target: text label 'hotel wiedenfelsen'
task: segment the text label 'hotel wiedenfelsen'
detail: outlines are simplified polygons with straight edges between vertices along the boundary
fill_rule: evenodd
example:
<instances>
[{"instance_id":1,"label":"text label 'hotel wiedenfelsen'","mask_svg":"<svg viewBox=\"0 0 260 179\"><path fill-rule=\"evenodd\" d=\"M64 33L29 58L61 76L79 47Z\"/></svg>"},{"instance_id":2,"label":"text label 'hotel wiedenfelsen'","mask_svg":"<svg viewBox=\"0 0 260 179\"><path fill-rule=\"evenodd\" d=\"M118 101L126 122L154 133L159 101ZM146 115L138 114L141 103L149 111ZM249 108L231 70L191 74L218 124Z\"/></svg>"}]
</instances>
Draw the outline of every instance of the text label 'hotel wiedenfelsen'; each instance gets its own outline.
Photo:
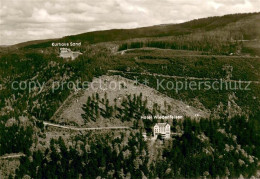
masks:
<instances>
[{"instance_id":1,"label":"text label 'hotel wiedenfelsen'","mask_svg":"<svg viewBox=\"0 0 260 179\"><path fill-rule=\"evenodd\" d=\"M59 42L55 43L57 42L54 43L53 41L52 46L53 47L70 47L81 46L81 42Z\"/></svg>"}]
</instances>

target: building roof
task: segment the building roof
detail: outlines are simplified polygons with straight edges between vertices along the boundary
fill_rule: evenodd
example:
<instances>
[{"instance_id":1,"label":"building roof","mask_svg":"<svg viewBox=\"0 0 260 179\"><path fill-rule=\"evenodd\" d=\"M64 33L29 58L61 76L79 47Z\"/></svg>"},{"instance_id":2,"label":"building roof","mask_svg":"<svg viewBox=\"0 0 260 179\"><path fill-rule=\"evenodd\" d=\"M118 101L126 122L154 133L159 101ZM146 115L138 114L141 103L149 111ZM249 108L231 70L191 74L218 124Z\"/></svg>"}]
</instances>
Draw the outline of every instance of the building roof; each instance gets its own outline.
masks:
<instances>
[{"instance_id":1,"label":"building roof","mask_svg":"<svg viewBox=\"0 0 260 179\"><path fill-rule=\"evenodd\" d=\"M70 51L72 50L69 48L60 48L61 53L71 52Z\"/></svg>"},{"instance_id":2,"label":"building roof","mask_svg":"<svg viewBox=\"0 0 260 179\"><path fill-rule=\"evenodd\" d=\"M156 122L155 127L156 125L160 127L165 127L165 126L170 124L167 123L157 123Z\"/></svg>"},{"instance_id":3,"label":"building roof","mask_svg":"<svg viewBox=\"0 0 260 179\"><path fill-rule=\"evenodd\" d=\"M71 49L67 48L60 48L60 57L65 58L71 58L73 60L78 57L78 56L82 54L81 52L77 51L71 51Z\"/></svg>"}]
</instances>

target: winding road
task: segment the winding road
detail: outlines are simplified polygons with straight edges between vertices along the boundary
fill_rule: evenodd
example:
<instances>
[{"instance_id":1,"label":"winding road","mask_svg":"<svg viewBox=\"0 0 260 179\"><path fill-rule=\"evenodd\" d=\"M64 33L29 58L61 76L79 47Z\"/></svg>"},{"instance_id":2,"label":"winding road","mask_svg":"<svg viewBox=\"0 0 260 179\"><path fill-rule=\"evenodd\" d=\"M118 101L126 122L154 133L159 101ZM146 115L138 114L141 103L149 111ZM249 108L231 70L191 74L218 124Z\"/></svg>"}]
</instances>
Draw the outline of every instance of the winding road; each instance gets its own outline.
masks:
<instances>
[{"instance_id":1,"label":"winding road","mask_svg":"<svg viewBox=\"0 0 260 179\"><path fill-rule=\"evenodd\" d=\"M175 79L179 79L196 80L201 80L216 81L221 79L213 78L206 78L192 77L184 76L186 77L180 76L174 76L159 74L155 73L143 72L140 73L136 72L126 72L115 70L108 70L108 72L113 73L122 73L129 74L144 75L158 77L171 78ZM233 82L246 83L250 82L253 83L260 84L260 81L246 81L238 80L234 80L228 79L230 80L226 80L228 82ZM223 78L222 80L225 81Z\"/></svg>"},{"instance_id":2,"label":"winding road","mask_svg":"<svg viewBox=\"0 0 260 179\"><path fill-rule=\"evenodd\" d=\"M8 159L19 158L23 156L25 156L25 154L19 153L12 153L14 154L3 155L5 156L0 156L0 159Z\"/></svg>"},{"instance_id":3,"label":"winding road","mask_svg":"<svg viewBox=\"0 0 260 179\"><path fill-rule=\"evenodd\" d=\"M85 128L81 128L70 126L65 126L61 125L48 122L44 122L42 123L46 126L50 126L60 128L72 130L78 131L89 130L113 130L128 129L132 129L129 127L120 126L114 127L101 127Z\"/></svg>"}]
</instances>

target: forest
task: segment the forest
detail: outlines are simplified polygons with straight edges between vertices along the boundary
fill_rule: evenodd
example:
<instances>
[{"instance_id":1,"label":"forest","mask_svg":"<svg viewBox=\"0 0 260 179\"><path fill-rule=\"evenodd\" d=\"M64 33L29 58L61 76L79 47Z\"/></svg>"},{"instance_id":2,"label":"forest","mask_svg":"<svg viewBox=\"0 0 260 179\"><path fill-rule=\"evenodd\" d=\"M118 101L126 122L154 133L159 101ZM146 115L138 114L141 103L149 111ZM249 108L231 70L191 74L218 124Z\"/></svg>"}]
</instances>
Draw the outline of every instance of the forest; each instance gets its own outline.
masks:
<instances>
[{"instance_id":1,"label":"forest","mask_svg":"<svg viewBox=\"0 0 260 179\"><path fill-rule=\"evenodd\" d=\"M21 48L30 49L45 48L51 46L51 42L83 41L89 44L95 44L105 42L117 41L121 41L139 38L163 37L176 36L180 36L187 35L200 32L207 32L221 30L219 31L224 31L229 34L235 34L234 38L237 37L237 34L243 35L245 40L251 40L259 37L260 34L257 30L257 16L259 15L259 12L257 13L232 14L219 17L212 17L197 19L183 23L177 24L160 25L148 27L139 28L135 29L116 29L83 33L82 34L67 36L60 39L54 39L48 40L41 42L36 43L32 41L33 42L29 42L16 45Z\"/></svg>"},{"instance_id":2,"label":"forest","mask_svg":"<svg viewBox=\"0 0 260 179\"><path fill-rule=\"evenodd\" d=\"M259 13L248 13L206 18L179 24L162 25L133 29L120 29L92 32L57 39L53 42L71 41L75 42L82 41L82 46L78 48L83 54L73 61L60 58L58 47L50 47L50 41L46 40L35 42L28 42L0 49L0 157L10 154L22 153L26 156L19 158L20 164L14 174L10 174L9 178L21 178L29 176L33 178L154 178L194 178L204 176L209 178L226 177L236 178L242 175L248 179L257 172L260 154L260 116L259 71L260 67L258 46L259 40L258 22ZM253 81L250 91L207 90L201 91L192 90L180 91L159 89L158 93L203 110L211 111L211 116L206 119L201 118L196 120L185 117L183 120L170 121L172 135L170 140L157 139L154 143L143 140L142 133L146 132L148 137L152 136L152 128L154 124L162 121L150 120L141 120L141 116L159 114L166 115L172 110L166 106L164 111L157 103L149 108L147 104L149 99L143 97L142 93L138 91L135 95L126 94L121 101L109 101L106 96L101 96L97 93L90 95L81 108L83 112L82 117L86 123L94 123L100 118L107 120L114 118L123 124L133 122L129 132L123 131L99 133L95 131L78 133L70 142L64 137L70 133L48 129L44 126L43 122L49 121L66 99L78 89L65 88L53 90L52 82L91 82L93 78L105 75L109 75L108 70L118 70L122 72L113 73L134 81L137 77L141 81L149 79L147 86L156 89L156 79L169 81L169 78L157 76L151 74L165 75L182 77L181 81L189 81L188 77ZM45 85L43 90L33 87L32 91L12 88L13 81L38 82ZM50 140L40 149L36 147L42 138ZM227 67L232 67L232 74L227 71ZM61 138L54 138L60 132ZM47 138L46 134L53 137Z\"/></svg>"},{"instance_id":3,"label":"forest","mask_svg":"<svg viewBox=\"0 0 260 179\"><path fill-rule=\"evenodd\" d=\"M124 43L120 45L118 50L120 51L130 49L149 47L152 48L170 49L179 50L188 50L205 52L202 54L211 54L228 55L232 53L238 53L242 48L242 43L239 41L233 41L231 40L231 36L228 36L228 33L222 32L210 32L208 35L207 33L199 34L200 33L194 34L174 37L160 38L154 38L146 39L138 41L131 41L127 43Z\"/></svg>"},{"instance_id":4,"label":"forest","mask_svg":"<svg viewBox=\"0 0 260 179\"><path fill-rule=\"evenodd\" d=\"M133 130L129 135L122 131L119 136L111 134L100 135L88 133L76 137L73 146L67 146L61 137L57 140L51 140L50 147L43 151L35 151L29 156L23 157L20 162L23 163L16 171L16 178L20 178L26 175L36 178L94 178L98 177L119 178L140 178L144 177L153 178L183 178L181 177L191 178L203 176L208 177L221 177L228 176L232 178L242 175L248 178L256 172L258 162L260 155L260 137L256 127L256 119L260 116L255 116L248 120L244 116L238 116L229 120L225 119L201 119L197 121L187 118L182 121L173 120L172 125L172 131L181 130L183 134L180 136L174 136L169 140L162 141L161 147L154 149L159 150L156 156L150 157L151 147L148 141L144 141L142 136L139 130ZM28 159L32 156L32 160Z\"/></svg>"}]
</instances>

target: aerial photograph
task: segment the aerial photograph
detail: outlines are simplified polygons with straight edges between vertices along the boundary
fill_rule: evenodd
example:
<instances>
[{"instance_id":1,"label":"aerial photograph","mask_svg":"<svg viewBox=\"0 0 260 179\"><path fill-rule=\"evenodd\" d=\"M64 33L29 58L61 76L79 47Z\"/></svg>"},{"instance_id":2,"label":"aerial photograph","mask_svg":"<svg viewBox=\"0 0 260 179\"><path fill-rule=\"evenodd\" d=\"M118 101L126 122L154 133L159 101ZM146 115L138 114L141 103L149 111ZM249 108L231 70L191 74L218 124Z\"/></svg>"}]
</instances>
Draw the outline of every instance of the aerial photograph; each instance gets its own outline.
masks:
<instances>
[{"instance_id":1,"label":"aerial photograph","mask_svg":"<svg viewBox=\"0 0 260 179\"><path fill-rule=\"evenodd\" d=\"M231 179L260 179L260 0L0 0L0 179L176 179Z\"/></svg>"}]
</instances>

